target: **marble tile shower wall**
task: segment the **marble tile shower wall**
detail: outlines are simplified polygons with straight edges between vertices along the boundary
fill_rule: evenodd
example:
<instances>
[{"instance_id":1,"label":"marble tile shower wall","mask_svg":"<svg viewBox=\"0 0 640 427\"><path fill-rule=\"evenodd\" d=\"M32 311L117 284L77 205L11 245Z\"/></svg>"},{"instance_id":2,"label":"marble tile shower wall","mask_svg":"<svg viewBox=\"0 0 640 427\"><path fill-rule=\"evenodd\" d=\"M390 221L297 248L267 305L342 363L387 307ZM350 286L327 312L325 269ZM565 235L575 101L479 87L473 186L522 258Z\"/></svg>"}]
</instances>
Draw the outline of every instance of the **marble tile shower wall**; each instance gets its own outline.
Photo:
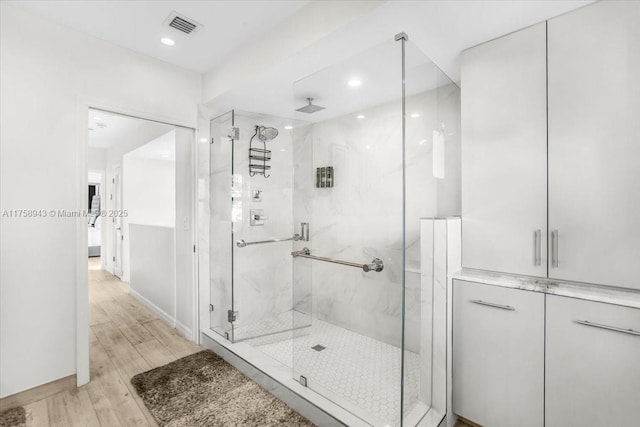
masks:
<instances>
[{"instance_id":1,"label":"marble tile shower wall","mask_svg":"<svg viewBox=\"0 0 640 427\"><path fill-rule=\"evenodd\" d=\"M218 300L224 305L219 323L223 324L227 309L231 309L231 230L233 226L234 240L256 241L293 236L295 232L292 209L293 187L292 143L291 132L279 128L279 135L273 140L267 142L267 149L273 150L268 179L261 175L250 176L248 152L250 138L254 133L254 125L272 126L268 122L236 112L234 125L240 129L240 138L234 144L234 173L231 179L231 143L223 137L211 158L211 172L210 176L212 229L211 252L216 259L211 263L211 294L213 300ZM271 243L238 248L233 241L234 310L240 312L235 327L252 324L289 310L292 306L292 266L290 242ZM260 209L267 218L262 226L250 226L251 209ZM231 124L221 125L219 131L223 135L228 131ZM261 200L257 201L251 196L254 191L261 191ZM253 146L263 146L256 136Z\"/></svg>"},{"instance_id":2,"label":"marble tile shower wall","mask_svg":"<svg viewBox=\"0 0 640 427\"><path fill-rule=\"evenodd\" d=\"M398 101L359 112L366 117L358 120L355 114L294 129L294 223L309 222L311 227L311 242L296 242L297 249L307 245L313 254L364 263L378 257L384 261L385 267L381 273L365 273L358 269L326 263L301 260L294 261L294 308L314 317L397 346L401 345L402 207L401 106ZM415 116L407 119L407 159L406 288L407 350L419 352L422 320L420 305L422 292L432 292L420 286L420 218L459 214L459 88L451 85L407 98L407 113ZM435 179L432 172L432 154L433 130L441 130L443 122L445 127L445 179ZM335 170L335 184L333 188L314 188L315 167L333 166Z\"/></svg>"}]
</instances>

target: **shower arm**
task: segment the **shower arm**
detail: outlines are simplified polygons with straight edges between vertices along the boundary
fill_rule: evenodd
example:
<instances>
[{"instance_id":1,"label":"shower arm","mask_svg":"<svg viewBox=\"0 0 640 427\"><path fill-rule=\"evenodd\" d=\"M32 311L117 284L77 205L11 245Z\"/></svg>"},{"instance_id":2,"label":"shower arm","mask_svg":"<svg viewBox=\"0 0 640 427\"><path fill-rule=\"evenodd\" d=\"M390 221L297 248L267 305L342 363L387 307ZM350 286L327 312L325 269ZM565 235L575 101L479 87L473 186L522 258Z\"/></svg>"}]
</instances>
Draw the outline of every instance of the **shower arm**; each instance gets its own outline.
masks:
<instances>
[{"instance_id":1,"label":"shower arm","mask_svg":"<svg viewBox=\"0 0 640 427\"><path fill-rule=\"evenodd\" d=\"M370 264L361 264L347 261L339 260L311 255L311 251L306 247L299 251L295 251L291 252L292 257L298 257L343 265L348 266L359 268L366 272L374 271L377 272L381 272L384 267L383 261L378 258L374 258Z\"/></svg>"}]
</instances>

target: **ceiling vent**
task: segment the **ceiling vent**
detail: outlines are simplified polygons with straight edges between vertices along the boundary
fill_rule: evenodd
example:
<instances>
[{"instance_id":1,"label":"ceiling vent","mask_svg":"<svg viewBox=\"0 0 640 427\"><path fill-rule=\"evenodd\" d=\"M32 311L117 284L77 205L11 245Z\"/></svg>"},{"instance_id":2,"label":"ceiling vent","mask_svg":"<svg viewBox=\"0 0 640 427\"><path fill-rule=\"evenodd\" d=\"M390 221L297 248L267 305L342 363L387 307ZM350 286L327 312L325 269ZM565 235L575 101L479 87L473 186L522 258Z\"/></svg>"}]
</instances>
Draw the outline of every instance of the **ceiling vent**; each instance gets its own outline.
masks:
<instances>
[{"instance_id":1,"label":"ceiling vent","mask_svg":"<svg viewBox=\"0 0 640 427\"><path fill-rule=\"evenodd\" d=\"M165 21L164 24L186 34L190 34L196 31L201 25L195 21L184 16L178 14L177 12L173 11L168 17Z\"/></svg>"}]
</instances>

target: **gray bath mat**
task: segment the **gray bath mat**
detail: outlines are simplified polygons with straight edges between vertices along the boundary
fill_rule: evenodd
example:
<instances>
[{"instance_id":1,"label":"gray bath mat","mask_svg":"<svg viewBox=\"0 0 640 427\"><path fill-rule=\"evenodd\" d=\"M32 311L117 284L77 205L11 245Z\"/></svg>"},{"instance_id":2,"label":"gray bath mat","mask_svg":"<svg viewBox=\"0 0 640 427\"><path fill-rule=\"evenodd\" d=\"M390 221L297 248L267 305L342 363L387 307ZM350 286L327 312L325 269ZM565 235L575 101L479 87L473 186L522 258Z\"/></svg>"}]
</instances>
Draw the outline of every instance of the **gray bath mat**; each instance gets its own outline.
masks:
<instances>
[{"instance_id":1,"label":"gray bath mat","mask_svg":"<svg viewBox=\"0 0 640 427\"><path fill-rule=\"evenodd\" d=\"M16 407L3 411L0 415L0 427L26 427L26 413L24 407Z\"/></svg>"},{"instance_id":2,"label":"gray bath mat","mask_svg":"<svg viewBox=\"0 0 640 427\"><path fill-rule=\"evenodd\" d=\"M134 376L130 381L159 425L163 427L234 426L314 426L310 422L211 351L201 351L158 368Z\"/></svg>"}]
</instances>

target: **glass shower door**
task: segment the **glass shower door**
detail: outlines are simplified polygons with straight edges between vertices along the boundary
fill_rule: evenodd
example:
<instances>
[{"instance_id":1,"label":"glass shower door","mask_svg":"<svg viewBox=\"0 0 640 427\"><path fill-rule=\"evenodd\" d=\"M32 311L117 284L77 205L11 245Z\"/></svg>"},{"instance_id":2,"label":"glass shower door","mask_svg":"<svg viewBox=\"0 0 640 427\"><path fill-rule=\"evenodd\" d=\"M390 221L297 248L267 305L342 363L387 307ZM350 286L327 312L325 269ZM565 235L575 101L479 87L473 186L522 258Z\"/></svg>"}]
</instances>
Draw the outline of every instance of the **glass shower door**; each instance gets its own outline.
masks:
<instances>
[{"instance_id":1,"label":"glass shower door","mask_svg":"<svg viewBox=\"0 0 640 427\"><path fill-rule=\"evenodd\" d=\"M230 111L210 121L210 133L212 140L210 144L210 235L210 329L226 338L230 338L232 334L232 323L228 312L233 309L233 284L232 213L229 205L232 198L232 192L231 179L233 175L233 144L232 131L234 124L234 112Z\"/></svg>"},{"instance_id":2,"label":"glass shower door","mask_svg":"<svg viewBox=\"0 0 640 427\"><path fill-rule=\"evenodd\" d=\"M302 233L300 225L293 222L293 151L290 127L293 121L274 116L234 110L233 133L233 151L230 159L232 166L230 199L231 203L231 254L233 270L232 279L232 305L229 316L232 321L232 331L230 339L235 342L253 340L251 344L257 346L267 340L283 339L282 334L292 330L292 260L290 255L296 236ZM259 342L254 340L264 338Z\"/></svg>"}]
</instances>

